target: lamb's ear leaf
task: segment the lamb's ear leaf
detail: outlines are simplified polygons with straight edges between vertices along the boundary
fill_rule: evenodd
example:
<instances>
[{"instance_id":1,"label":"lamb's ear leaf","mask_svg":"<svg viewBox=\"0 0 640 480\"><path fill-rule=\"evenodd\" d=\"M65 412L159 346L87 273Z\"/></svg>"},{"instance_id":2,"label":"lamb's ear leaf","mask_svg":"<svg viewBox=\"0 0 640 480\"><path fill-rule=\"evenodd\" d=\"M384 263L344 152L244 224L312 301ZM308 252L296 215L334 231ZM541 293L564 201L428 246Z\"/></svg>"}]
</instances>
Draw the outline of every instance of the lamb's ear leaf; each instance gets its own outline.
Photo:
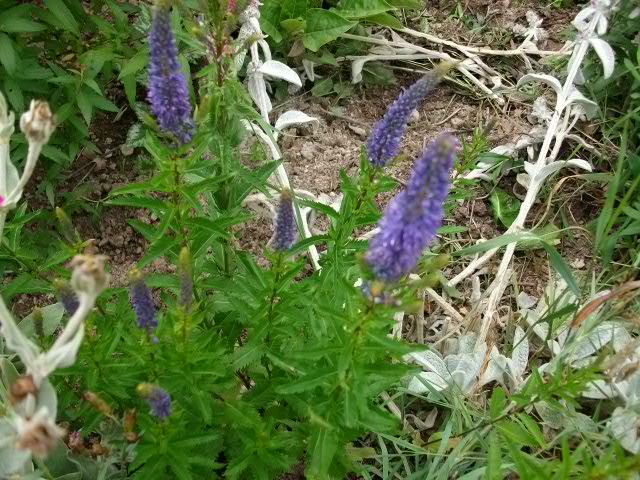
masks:
<instances>
[{"instance_id":1,"label":"lamb's ear leaf","mask_svg":"<svg viewBox=\"0 0 640 480\"><path fill-rule=\"evenodd\" d=\"M299 87L302 87L301 79L295 71L283 63L275 60L267 60L258 68L258 72L269 77L280 79L284 80Z\"/></svg>"},{"instance_id":2,"label":"lamb's ear leaf","mask_svg":"<svg viewBox=\"0 0 640 480\"><path fill-rule=\"evenodd\" d=\"M522 376L528 364L529 344L524 331L520 326L516 326L514 334L514 339L513 343L514 347L512 355L513 366L517 375Z\"/></svg>"},{"instance_id":3,"label":"lamb's ear leaf","mask_svg":"<svg viewBox=\"0 0 640 480\"><path fill-rule=\"evenodd\" d=\"M522 85L536 81L545 83L551 87L555 92L559 99L562 95L562 86L559 80L551 75L541 74L526 74L519 80L517 84L517 88L520 88Z\"/></svg>"},{"instance_id":4,"label":"lamb's ear leaf","mask_svg":"<svg viewBox=\"0 0 640 480\"><path fill-rule=\"evenodd\" d=\"M295 110L291 110L282 114L277 120L274 128L277 130L282 130L289 127L293 126L298 125L309 123L319 124L319 120L316 118L308 115L303 112Z\"/></svg>"},{"instance_id":5,"label":"lamb's ear leaf","mask_svg":"<svg viewBox=\"0 0 640 480\"><path fill-rule=\"evenodd\" d=\"M605 79L609 78L612 74L614 70L615 62L615 54L612 48L606 41L599 38L592 38L588 40L594 49L600 60L603 66L604 76Z\"/></svg>"}]
</instances>

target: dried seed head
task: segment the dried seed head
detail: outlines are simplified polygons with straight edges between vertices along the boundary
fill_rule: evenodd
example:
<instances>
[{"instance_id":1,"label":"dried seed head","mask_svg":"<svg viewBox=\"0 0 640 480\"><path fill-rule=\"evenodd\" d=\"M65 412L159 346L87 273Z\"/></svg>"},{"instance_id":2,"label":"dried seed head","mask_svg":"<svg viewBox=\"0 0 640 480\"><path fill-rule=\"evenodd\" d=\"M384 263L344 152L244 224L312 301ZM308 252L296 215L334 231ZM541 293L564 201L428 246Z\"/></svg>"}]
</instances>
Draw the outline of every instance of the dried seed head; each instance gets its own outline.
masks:
<instances>
[{"instance_id":1,"label":"dried seed head","mask_svg":"<svg viewBox=\"0 0 640 480\"><path fill-rule=\"evenodd\" d=\"M104 268L107 257L103 255L86 254L82 254L74 257L69 265L74 269L71 278L71 286L76 292L85 293L96 296L105 289L109 281L109 277Z\"/></svg>"},{"instance_id":2,"label":"dried seed head","mask_svg":"<svg viewBox=\"0 0 640 480\"><path fill-rule=\"evenodd\" d=\"M22 115L20 122L20 128L25 135L29 143L33 143L46 144L55 129L54 117L47 102L32 100L30 106L30 110Z\"/></svg>"},{"instance_id":3,"label":"dried seed head","mask_svg":"<svg viewBox=\"0 0 640 480\"><path fill-rule=\"evenodd\" d=\"M110 406L101 398L95 393L90 391L86 391L83 395L83 398L94 407L97 411L106 416L110 416L112 413Z\"/></svg>"},{"instance_id":4,"label":"dried seed head","mask_svg":"<svg viewBox=\"0 0 640 480\"><path fill-rule=\"evenodd\" d=\"M19 377L10 387L10 400L13 406L20 403L30 395L35 395L37 392L37 388L31 375L25 375Z\"/></svg>"},{"instance_id":5,"label":"dried seed head","mask_svg":"<svg viewBox=\"0 0 640 480\"><path fill-rule=\"evenodd\" d=\"M84 450L84 441L80 432L78 431L74 431L69 434L68 441L68 445L69 449L75 452L80 452Z\"/></svg>"},{"instance_id":6,"label":"dried seed head","mask_svg":"<svg viewBox=\"0 0 640 480\"><path fill-rule=\"evenodd\" d=\"M49 415L47 409L42 409L29 419L22 419L18 425L18 440L16 445L18 449L31 451L32 455L38 458L46 458L51 451L55 448L56 444L66 434L65 430L56 425Z\"/></svg>"}]
</instances>

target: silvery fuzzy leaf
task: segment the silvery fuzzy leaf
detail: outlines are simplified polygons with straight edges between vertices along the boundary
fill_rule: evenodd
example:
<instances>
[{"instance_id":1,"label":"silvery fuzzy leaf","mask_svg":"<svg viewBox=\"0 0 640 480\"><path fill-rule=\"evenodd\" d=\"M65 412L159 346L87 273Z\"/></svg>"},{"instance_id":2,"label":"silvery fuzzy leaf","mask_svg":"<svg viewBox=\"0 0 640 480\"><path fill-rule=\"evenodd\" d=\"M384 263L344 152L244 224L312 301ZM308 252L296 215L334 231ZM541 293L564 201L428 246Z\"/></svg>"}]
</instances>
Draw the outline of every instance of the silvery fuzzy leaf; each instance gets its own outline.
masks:
<instances>
[{"instance_id":1,"label":"silvery fuzzy leaf","mask_svg":"<svg viewBox=\"0 0 640 480\"><path fill-rule=\"evenodd\" d=\"M628 383L625 381L617 383L616 388L601 379L592 381L588 384L586 389L581 394L583 397L593 399L613 399L619 397L619 390L625 392L628 388Z\"/></svg>"},{"instance_id":2,"label":"silvery fuzzy leaf","mask_svg":"<svg viewBox=\"0 0 640 480\"><path fill-rule=\"evenodd\" d=\"M537 172L533 178L537 182L541 183L549 176L563 168L572 166L583 169L590 172L592 169L591 165L587 161L580 159L573 159L566 161L554 161L554 162L544 166ZM532 174L528 172L530 175Z\"/></svg>"},{"instance_id":3,"label":"silvery fuzzy leaf","mask_svg":"<svg viewBox=\"0 0 640 480\"><path fill-rule=\"evenodd\" d=\"M585 80L584 74L581 68L578 68L574 80L574 84L577 85L581 86L585 84L586 82L586 78Z\"/></svg>"},{"instance_id":4,"label":"silvery fuzzy leaf","mask_svg":"<svg viewBox=\"0 0 640 480\"><path fill-rule=\"evenodd\" d=\"M56 419L57 413L57 409L58 403L57 394L53 386L48 380L44 380L41 385L37 393L36 404L36 409L40 409L42 407L46 407L49 412L51 412L51 416Z\"/></svg>"},{"instance_id":5,"label":"silvery fuzzy leaf","mask_svg":"<svg viewBox=\"0 0 640 480\"><path fill-rule=\"evenodd\" d=\"M629 19L634 19L640 16L640 7L636 7L629 15Z\"/></svg>"},{"instance_id":6,"label":"silvery fuzzy leaf","mask_svg":"<svg viewBox=\"0 0 640 480\"><path fill-rule=\"evenodd\" d=\"M548 426L554 429L559 429L562 427L564 419L564 415L556 410L551 408L545 401L535 402L534 406L537 412L545 423Z\"/></svg>"},{"instance_id":7,"label":"silvery fuzzy leaf","mask_svg":"<svg viewBox=\"0 0 640 480\"><path fill-rule=\"evenodd\" d=\"M521 291L518 295L516 299L517 304L519 309L524 310L530 309L534 307L538 302L539 298L530 295L523 291Z\"/></svg>"},{"instance_id":8,"label":"silvery fuzzy leaf","mask_svg":"<svg viewBox=\"0 0 640 480\"><path fill-rule=\"evenodd\" d=\"M19 356L25 366L29 367L35 362L40 352L39 348L30 340L25 336L15 323L11 314L6 308L2 302L0 302L0 309L3 310L2 315L3 321L0 327L0 332L5 340L7 347Z\"/></svg>"},{"instance_id":9,"label":"silvery fuzzy leaf","mask_svg":"<svg viewBox=\"0 0 640 480\"><path fill-rule=\"evenodd\" d=\"M493 381L496 381L502 385L504 385L504 375L507 369L507 358L499 352L496 346L494 345L491 350L487 367L481 376L479 383L481 387Z\"/></svg>"},{"instance_id":10,"label":"silvery fuzzy leaf","mask_svg":"<svg viewBox=\"0 0 640 480\"><path fill-rule=\"evenodd\" d=\"M612 434L626 450L634 454L640 453L640 440L638 437L638 426L640 423L640 415L634 411L621 407L617 407L614 411L609 422L609 428Z\"/></svg>"},{"instance_id":11,"label":"silvery fuzzy leaf","mask_svg":"<svg viewBox=\"0 0 640 480\"><path fill-rule=\"evenodd\" d=\"M13 425L8 417L2 417L0 420L0 450L6 448L14 443L16 441L13 437L15 433L15 429Z\"/></svg>"},{"instance_id":12,"label":"silvery fuzzy leaf","mask_svg":"<svg viewBox=\"0 0 640 480\"><path fill-rule=\"evenodd\" d=\"M631 339L631 337L624 327L613 322L604 322L592 330L587 336L579 339L576 343L571 346L572 350L567 359L572 362L588 357L602 348L611 342L615 351L621 350Z\"/></svg>"},{"instance_id":13,"label":"silvery fuzzy leaf","mask_svg":"<svg viewBox=\"0 0 640 480\"><path fill-rule=\"evenodd\" d=\"M428 350L420 352L412 352L405 356L405 360L411 360L413 361L427 370L437 373L441 378L447 378L449 374L445 364L439 355L434 350Z\"/></svg>"},{"instance_id":14,"label":"silvery fuzzy leaf","mask_svg":"<svg viewBox=\"0 0 640 480\"><path fill-rule=\"evenodd\" d=\"M463 393L467 393L471 388L473 384L475 379L473 377L469 378L467 370L456 370L451 374L452 382L452 386L454 385Z\"/></svg>"},{"instance_id":15,"label":"silvery fuzzy leaf","mask_svg":"<svg viewBox=\"0 0 640 480\"><path fill-rule=\"evenodd\" d=\"M551 75L541 74L527 74L522 77L518 82L516 87L519 88L524 84L536 81L545 83L552 88L555 92L559 99L562 95L562 86L559 80Z\"/></svg>"},{"instance_id":16,"label":"silvery fuzzy leaf","mask_svg":"<svg viewBox=\"0 0 640 480\"><path fill-rule=\"evenodd\" d=\"M570 431L572 430L578 433L597 433L599 429L597 425L592 418L582 413L578 412L572 410L569 415L564 416L563 421L563 425L565 429Z\"/></svg>"},{"instance_id":17,"label":"silvery fuzzy leaf","mask_svg":"<svg viewBox=\"0 0 640 480\"><path fill-rule=\"evenodd\" d=\"M264 119L268 119L268 114L272 109L272 105L269 97L267 93L266 83L262 74L255 72L249 74L248 86L248 90L251 97L258 107Z\"/></svg>"},{"instance_id":18,"label":"silvery fuzzy leaf","mask_svg":"<svg viewBox=\"0 0 640 480\"><path fill-rule=\"evenodd\" d=\"M302 83L297 73L292 69L283 63L275 60L267 60L258 68L258 72L269 77L280 79L284 80L297 86L302 88Z\"/></svg>"},{"instance_id":19,"label":"silvery fuzzy leaf","mask_svg":"<svg viewBox=\"0 0 640 480\"><path fill-rule=\"evenodd\" d=\"M299 125L307 123L312 123L319 124L319 120L304 113L300 111L295 110L291 110L282 114L276 121L274 129L278 130L282 130L291 126L295 125Z\"/></svg>"},{"instance_id":20,"label":"silvery fuzzy leaf","mask_svg":"<svg viewBox=\"0 0 640 480\"><path fill-rule=\"evenodd\" d=\"M587 23L590 17L594 15L597 11L591 6L587 6L577 14L572 23L576 29L580 31L584 31L587 27Z\"/></svg>"},{"instance_id":21,"label":"silvery fuzzy leaf","mask_svg":"<svg viewBox=\"0 0 640 480\"><path fill-rule=\"evenodd\" d=\"M519 380L521 380L523 374L528 364L529 344L524 331L520 326L516 326L514 334L514 341L513 339L514 348L512 355L512 359L515 376Z\"/></svg>"},{"instance_id":22,"label":"silvery fuzzy leaf","mask_svg":"<svg viewBox=\"0 0 640 480\"><path fill-rule=\"evenodd\" d=\"M308 79L312 82L314 82L316 77L314 68L315 64L309 60L307 59L302 59L302 63L303 67Z\"/></svg>"},{"instance_id":23,"label":"silvery fuzzy leaf","mask_svg":"<svg viewBox=\"0 0 640 480\"><path fill-rule=\"evenodd\" d=\"M6 170L6 187L5 191L0 191L0 195L1 195L6 199L10 193L12 193L18 185L20 180L20 176L17 169L12 163L8 157L9 153L7 147ZM17 192L12 196L14 200L12 203L16 203L21 197L22 192Z\"/></svg>"},{"instance_id":24,"label":"silvery fuzzy leaf","mask_svg":"<svg viewBox=\"0 0 640 480\"><path fill-rule=\"evenodd\" d=\"M377 57L376 55L371 55L373 56L368 56L360 57L352 62L351 66L352 78L352 83L355 84L362 82L362 71L364 66L366 62L373 59Z\"/></svg>"},{"instance_id":25,"label":"silvery fuzzy leaf","mask_svg":"<svg viewBox=\"0 0 640 480\"><path fill-rule=\"evenodd\" d=\"M599 111L599 108L597 104L591 100L587 99L578 89L574 87L570 91L568 95L563 104L562 108L565 108L570 105L576 105L580 107L588 119L591 119L597 115Z\"/></svg>"},{"instance_id":26,"label":"silvery fuzzy leaf","mask_svg":"<svg viewBox=\"0 0 640 480\"><path fill-rule=\"evenodd\" d=\"M265 39L261 39L257 41L259 46L262 51L265 61L266 62L268 62L272 60L272 58L270 48L268 44Z\"/></svg>"},{"instance_id":27,"label":"silvery fuzzy leaf","mask_svg":"<svg viewBox=\"0 0 640 480\"><path fill-rule=\"evenodd\" d=\"M27 450L20 450L12 446L0 450L0 478L12 478L12 475L17 474L22 474L28 467L27 463L31 463L31 453ZM18 476L18 478L22 478L22 476Z\"/></svg>"},{"instance_id":28,"label":"silvery fuzzy leaf","mask_svg":"<svg viewBox=\"0 0 640 480\"><path fill-rule=\"evenodd\" d=\"M435 391L441 391L447 389L449 386L450 375L444 378L434 372L421 372L412 379L407 387L407 390L412 393L419 394L430 392L428 385Z\"/></svg>"},{"instance_id":29,"label":"silvery fuzzy leaf","mask_svg":"<svg viewBox=\"0 0 640 480\"><path fill-rule=\"evenodd\" d=\"M588 39L591 45L600 59L603 66L604 77L605 79L609 78L612 74L614 69L615 63L615 54L612 48L606 41L596 37Z\"/></svg>"},{"instance_id":30,"label":"silvery fuzzy leaf","mask_svg":"<svg viewBox=\"0 0 640 480\"><path fill-rule=\"evenodd\" d=\"M531 182L531 178L528 174L524 173L521 173L517 174L516 179L517 183L524 187L525 189L529 189L530 187Z\"/></svg>"}]
</instances>

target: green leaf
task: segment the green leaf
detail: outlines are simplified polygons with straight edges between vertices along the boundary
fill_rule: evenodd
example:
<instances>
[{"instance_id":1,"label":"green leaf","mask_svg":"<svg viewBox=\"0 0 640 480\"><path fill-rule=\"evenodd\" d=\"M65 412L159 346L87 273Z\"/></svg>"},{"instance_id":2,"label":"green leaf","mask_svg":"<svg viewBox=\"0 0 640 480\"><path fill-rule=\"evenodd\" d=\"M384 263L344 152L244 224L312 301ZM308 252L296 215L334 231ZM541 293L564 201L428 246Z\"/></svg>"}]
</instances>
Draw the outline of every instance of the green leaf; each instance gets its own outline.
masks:
<instances>
[{"instance_id":1,"label":"green leaf","mask_svg":"<svg viewBox=\"0 0 640 480\"><path fill-rule=\"evenodd\" d=\"M7 72L10 76L14 76L16 69L16 56L12 41L7 34L0 34L0 62L4 67Z\"/></svg>"},{"instance_id":2,"label":"green leaf","mask_svg":"<svg viewBox=\"0 0 640 480\"><path fill-rule=\"evenodd\" d=\"M377 15L395 9L384 0L341 0L337 12L347 18L355 19Z\"/></svg>"},{"instance_id":3,"label":"green leaf","mask_svg":"<svg viewBox=\"0 0 640 480\"><path fill-rule=\"evenodd\" d=\"M496 431L492 429L489 436L489 447L487 456L486 479L491 480L502 480L503 476L501 470L502 459L501 446L499 436Z\"/></svg>"},{"instance_id":4,"label":"green leaf","mask_svg":"<svg viewBox=\"0 0 640 480\"><path fill-rule=\"evenodd\" d=\"M4 93L14 111L19 112L23 112L25 109L25 105L23 93L18 82L8 77L4 79Z\"/></svg>"},{"instance_id":5,"label":"green leaf","mask_svg":"<svg viewBox=\"0 0 640 480\"><path fill-rule=\"evenodd\" d=\"M333 82L331 78L326 78L319 81L315 83L311 90L312 95L316 97L326 96L332 93L334 89Z\"/></svg>"},{"instance_id":6,"label":"green leaf","mask_svg":"<svg viewBox=\"0 0 640 480\"><path fill-rule=\"evenodd\" d=\"M312 476L311 478L317 478L324 479L329 478L328 472L338 446L338 439L335 433L327 428L321 426L314 429L309 440L308 452L311 458L309 462L308 469Z\"/></svg>"},{"instance_id":7,"label":"green leaf","mask_svg":"<svg viewBox=\"0 0 640 480\"><path fill-rule=\"evenodd\" d=\"M333 377L337 376L336 370L332 368L328 370L326 369L317 370L310 374L278 387L276 391L281 394L292 394L310 390L315 388L323 384Z\"/></svg>"},{"instance_id":8,"label":"green leaf","mask_svg":"<svg viewBox=\"0 0 640 480\"><path fill-rule=\"evenodd\" d=\"M362 20L379 25L384 26L395 29L402 29L404 26L400 20L394 16L388 13L379 13L379 14L368 16L363 19Z\"/></svg>"},{"instance_id":9,"label":"green leaf","mask_svg":"<svg viewBox=\"0 0 640 480\"><path fill-rule=\"evenodd\" d=\"M496 388L493 392L490 400L489 405L490 416L493 421L505 413L506 402L505 401L505 394L503 388Z\"/></svg>"},{"instance_id":10,"label":"green leaf","mask_svg":"<svg viewBox=\"0 0 640 480\"><path fill-rule=\"evenodd\" d=\"M60 23L64 29L78 36L80 33L78 25L73 15L62 0L44 0L45 4Z\"/></svg>"},{"instance_id":11,"label":"green leaf","mask_svg":"<svg viewBox=\"0 0 640 480\"><path fill-rule=\"evenodd\" d=\"M518 445L533 447L537 446L537 440L521 425L515 421L505 420L497 423L497 428L500 432L507 442L512 442Z\"/></svg>"},{"instance_id":12,"label":"green leaf","mask_svg":"<svg viewBox=\"0 0 640 480\"><path fill-rule=\"evenodd\" d=\"M45 336L51 336L60 324L65 311L64 307L60 302L40 308L40 311L42 318L43 331ZM18 325L24 334L30 337L36 336L35 335L34 314L33 312L25 317Z\"/></svg>"},{"instance_id":13,"label":"green leaf","mask_svg":"<svg viewBox=\"0 0 640 480\"><path fill-rule=\"evenodd\" d=\"M146 254L138 263L138 267L142 268L171 249L179 244L179 240L168 236L164 236L160 238L149 247Z\"/></svg>"},{"instance_id":14,"label":"green leaf","mask_svg":"<svg viewBox=\"0 0 640 480\"><path fill-rule=\"evenodd\" d=\"M521 203L518 199L498 188L495 188L490 196L490 203L494 216L494 218L507 228L510 227L517 216L520 208Z\"/></svg>"},{"instance_id":15,"label":"green leaf","mask_svg":"<svg viewBox=\"0 0 640 480\"><path fill-rule=\"evenodd\" d=\"M580 289L570 269L562 257L557 251L557 250L547 243L543 243L543 247L549 256L549 260L554 269L560 274L567 284L572 293L578 297L580 297L581 293Z\"/></svg>"},{"instance_id":16,"label":"green leaf","mask_svg":"<svg viewBox=\"0 0 640 480\"><path fill-rule=\"evenodd\" d=\"M519 413L517 416L520 421L524 424L524 426L533 437L538 443L540 447L544 447L546 443L543 435L537 423L528 415L524 413Z\"/></svg>"},{"instance_id":17,"label":"green leaf","mask_svg":"<svg viewBox=\"0 0 640 480\"><path fill-rule=\"evenodd\" d=\"M558 235L554 232L548 235L546 234L539 235L531 231L524 231L522 232L502 235L492 239L454 252L453 255L460 256L472 255L476 253L485 252L490 250L508 245L512 243L528 241L546 242L551 235Z\"/></svg>"},{"instance_id":18,"label":"green leaf","mask_svg":"<svg viewBox=\"0 0 640 480\"><path fill-rule=\"evenodd\" d=\"M305 47L312 51L317 51L321 46L334 40L354 26L357 23L348 20L336 13L331 11L320 9L309 9L307 19L307 27L305 32L302 36L302 40Z\"/></svg>"},{"instance_id":19,"label":"green leaf","mask_svg":"<svg viewBox=\"0 0 640 480\"><path fill-rule=\"evenodd\" d=\"M121 81L125 77L139 73L149 62L149 49L143 49L123 64L118 77Z\"/></svg>"},{"instance_id":20,"label":"green leaf","mask_svg":"<svg viewBox=\"0 0 640 480\"><path fill-rule=\"evenodd\" d=\"M27 18L23 18L12 15L6 15L5 12L0 19L0 31L3 31L7 33L31 33L40 32L46 30L46 26Z\"/></svg>"},{"instance_id":21,"label":"green leaf","mask_svg":"<svg viewBox=\"0 0 640 480\"><path fill-rule=\"evenodd\" d=\"M77 93L76 101L79 108L87 125L90 125L92 117L93 111L93 105L89 96L82 90Z\"/></svg>"}]
</instances>

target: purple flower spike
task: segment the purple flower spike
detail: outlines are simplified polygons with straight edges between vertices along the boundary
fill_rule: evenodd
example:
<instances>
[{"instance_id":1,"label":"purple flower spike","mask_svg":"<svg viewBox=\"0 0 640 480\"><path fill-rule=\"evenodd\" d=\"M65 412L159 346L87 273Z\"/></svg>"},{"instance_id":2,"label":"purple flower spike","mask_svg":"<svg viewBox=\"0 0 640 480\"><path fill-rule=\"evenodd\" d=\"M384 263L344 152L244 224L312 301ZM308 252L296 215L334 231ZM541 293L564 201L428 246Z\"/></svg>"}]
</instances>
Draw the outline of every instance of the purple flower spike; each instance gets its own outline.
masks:
<instances>
[{"instance_id":1,"label":"purple flower spike","mask_svg":"<svg viewBox=\"0 0 640 480\"><path fill-rule=\"evenodd\" d=\"M144 277L137 269L133 269L129 274L130 288L130 302L136 314L137 324L139 328L149 331L157 327L156 309L151 292L144 282Z\"/></svg>"},{"instance_id":2,"label":"purple flower spike","mask_svg":"<svg viewBox=\"0 0 640 480\"><path fill-rule=\"evenodd\" d=\"M296 232L296 226L294 214L292 193L287 188L281 191L280 200L274 221L274 227L273 248L280 252L288 250L294 243Z\"/></svg>"},{"instance_id":3,"label":"purple flower spike","mask_svg":"<svg viewBox=\"0 0 640 480\"><path fill-rule=\"evenodd\" d=\"M460 147L458 140L449 134L442 134L426 148L415 164L413 172L406 188L391 200L378 224L380 231L370 242L365 259L376 280L387 283L396 281L413 269L425 248L435 236L437 228L441 225L443 216L443 205L450 187L449 171L452 167L456 152Z\"/></svg>"},{"instance_id":4,"label":"purple flower spike","mask_svg":"<svg viewBox=\"0 0 640 480\"><path fill-rule=\"evenodd\" d=\"M54 282L54 286L58 293L59 299L68 315L73 316L79 306L79 301L75 293L68 283L62 280L57 280Z\"/></svg>"},{"instance_id":5,"label":"purple flower spike","mask_svg":"<svg viewBox=\"0 0 640 480\"><path fill-rule=\"evenodd\" d=\"M171 406L171 400L169 394L163 389L159 387L154 387L146 399L150 409L150 414L160 419L165 419L170 416Z\"/></svg>"},{"instance_id":6,"label":"purple flower spike","mask_svg":"<svg viewBox=\"0 0 640 480\"><path fill-rule=\"evenodd\" d=\"M429 72L400 95L389 108L383 118L376 123L366 145L366 152L371 163L376 167L383 167L398 154L401 141L411 114L419 105L422 101L439 83L444 74L450 69L451 64L445 62Z\"/></svg>"},{"instance_id":7,"label":"purple flower spike","mask_svg":"<svg viewBox=\"0 0 640 480\"><path fill-rule=\"evenodd\" d=\"M191 108L186 79L180 70L180 66L177 57L177 50L171 28L171 21L169 7L159 2L154 10L151 28L149 35L150 59L149 72L148 95L147 97L160 128L175 135L179 143L183 145L191 140L194 126L191 117Z\"/></svg>"}]
</instances>

